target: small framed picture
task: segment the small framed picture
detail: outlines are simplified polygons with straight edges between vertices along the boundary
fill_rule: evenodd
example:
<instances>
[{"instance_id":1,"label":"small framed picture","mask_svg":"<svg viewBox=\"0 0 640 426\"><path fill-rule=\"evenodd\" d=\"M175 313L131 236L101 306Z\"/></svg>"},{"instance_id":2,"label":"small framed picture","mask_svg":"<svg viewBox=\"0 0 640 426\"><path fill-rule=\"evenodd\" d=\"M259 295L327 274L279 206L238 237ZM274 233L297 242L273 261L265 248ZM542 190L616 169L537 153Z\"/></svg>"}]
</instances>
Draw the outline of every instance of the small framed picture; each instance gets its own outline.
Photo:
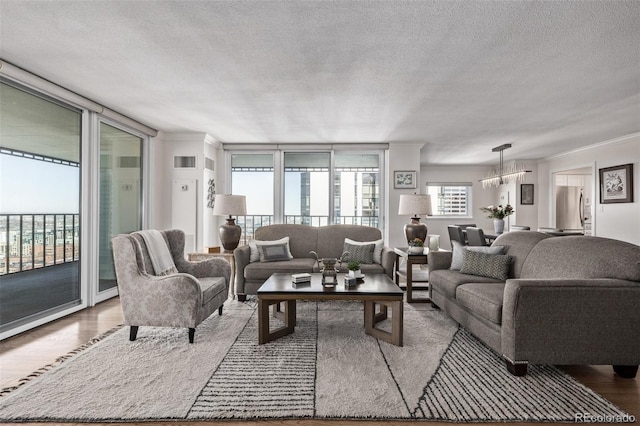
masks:
<instances>
[{"instance_id":1,"label":"small framed picture","mask_svg":"<svg viewBox=\"0 0 640 426\"><path fill-rule=\"evenodd\" d=\"M394 171L394 188L401 188L414 189L417 187L416 178L416 171Z\"/></svg>"},{"instance_id":2,"label":"small framed picture","mask_svg":"<svg viewBox=\"0 0 640 426\"><path fill-rule=\"evenodd\" d=\"M521 197L520 204L525 205L533 205L534 203L534 184L521 184Z\"/></svg>"},{"instance_id":3,"label":"small framed picture","mask_svg":"<svg viewBox=\"0 0 640 426\"><path fill-rule=\"evenodd\" d=\"M599 169L600 189L600 203L604 204L613 203L626 203L633 202L633 163L623 165Z\"/></svg>"}]
</instances>

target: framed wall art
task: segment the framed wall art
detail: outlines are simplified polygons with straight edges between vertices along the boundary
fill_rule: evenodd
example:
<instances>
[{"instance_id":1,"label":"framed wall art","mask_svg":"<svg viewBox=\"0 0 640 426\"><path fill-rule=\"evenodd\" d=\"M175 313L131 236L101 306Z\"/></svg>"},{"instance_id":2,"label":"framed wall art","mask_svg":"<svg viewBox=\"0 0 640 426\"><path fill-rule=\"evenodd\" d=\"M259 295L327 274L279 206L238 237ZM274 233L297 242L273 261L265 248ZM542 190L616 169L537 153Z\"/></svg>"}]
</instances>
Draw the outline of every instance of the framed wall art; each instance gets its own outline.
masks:
<instances>
[{"instance_id":1,"label":"framed wall art","mask_svg":"<svg viewBox=\"0 0 640 426\"><path fill-rule=\"evenodd\" d=\"M394 188L400 189L404 188L411 189L415 189L417 186L416 180L417 172L415 171L394 171Z\"/></svg>"},{"instance_id":2,"label":"framed wall art","mask_svg":"<svg viewBox=\"0 0 640 426\"><path fill-rule=\"evenodd\" d=\"M520 204L525 205L533 205L534 203L534 184L521 184L521 197Z\"/></svg>"},{"instance_id":3,"label":"framed wall art","mask_svg":"<svg viewBox=\"0 0 640 426\"><path fill-rule=\"evenodd\" d=\"M599 169L600 189L600 203L604 204L613 203L626 203L633 202L633 163L623 165Z\"/></svg>"}]
</instances>

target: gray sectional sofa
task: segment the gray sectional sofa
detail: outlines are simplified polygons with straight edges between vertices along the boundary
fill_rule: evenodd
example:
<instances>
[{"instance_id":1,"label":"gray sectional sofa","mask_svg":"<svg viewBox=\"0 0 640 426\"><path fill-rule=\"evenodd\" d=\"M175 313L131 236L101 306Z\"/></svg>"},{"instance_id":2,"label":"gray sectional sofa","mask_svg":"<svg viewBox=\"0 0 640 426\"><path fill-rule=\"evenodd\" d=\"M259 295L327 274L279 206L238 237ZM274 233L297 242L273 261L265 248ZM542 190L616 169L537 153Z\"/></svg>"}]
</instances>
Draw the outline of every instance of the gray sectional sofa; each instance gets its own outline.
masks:
<instances>
[{"instance_id":1,"label":"gray sectional sofa","mask_svg":"<svg viewBox=\"0 0 640 426\"><path fill-rule=\"evenodd\" d=\"M450 270L452 252L431 252L428 258L431 302L442 309L505 359L509 371L515 375L526 375L528 364L583 365L612 365L615 372L624 377L635 377L640 361L640 247L617 240L586 236L552 237L543 233L521 231L506 233L498 237L492 246L504 246L504 255L510 256L506 280L465 273L474 262L487 260L487 255L464 257L468 267L461 270Z\"/></svg>"},{"instance_id":2,"label":"gray sectional sofa","mask_svg":"<svg viewBox=\"0 0 640 426\"><path fill-rule=\"evenodd\" d=\"M383 245L381 231L373 227L354 225L333 225L318 227L296 224L277 224L258 228L255 233L255 240L264 241L274 241L289 237L289 247L292 258L278 261L261 261L255 258L251 262L251 248L248 244L234 249L235 269L235 289L239 300L246 300L246 295L254 295L267 278L277 272L298 273L309 272L318 272L316 260L310 252L315 251L320 258L328 257L338 258L342 255L346 238L360 242L378 242L373 263L361 265L361 269L364 274L375 273L385 273L392 279L394 265L396 256L394 252ZM342 270L346 272L346 264L342 263Z\"/></svg>"}]
</instances>

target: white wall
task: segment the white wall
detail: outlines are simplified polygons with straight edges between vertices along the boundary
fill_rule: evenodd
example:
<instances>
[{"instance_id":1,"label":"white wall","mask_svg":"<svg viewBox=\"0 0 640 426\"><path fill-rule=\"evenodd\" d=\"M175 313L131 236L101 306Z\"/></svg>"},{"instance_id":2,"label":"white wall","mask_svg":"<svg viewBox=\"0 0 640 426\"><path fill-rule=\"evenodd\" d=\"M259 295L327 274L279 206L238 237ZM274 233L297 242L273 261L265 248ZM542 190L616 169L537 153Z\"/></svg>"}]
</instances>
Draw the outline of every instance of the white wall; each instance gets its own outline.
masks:
<instances>
[{"instance_id":1,"label":"white wall","mask_svg":"<svg viewBox=\"0 0 640 426\"><path fill-rule=\"evenodd\" d=\"M196 132L189 133L161 133L151 141L150 150L150 173L152 181L150 187L150 198L149 227L159 229L167 229L175 227L175 222L172 217L172 183L174 179L185 179L196 180L197 184L196 227L196 251L203 251L204 247L219 246L218 227L220 218L214 217L211 209L207 207L207 200L208 180L212 178L216 181L217 194L221 191L221 174L217 176L222 168L222 152L220 144L204 133ZM173 156L196 156L196 168L174 168ZM204 167L205 155L215 161L215 171L210 171Z\"/></svg>"},{"instance_id":2,"label":"white wall","mask_svg":"<svg viewBox=\"0 0 640 426\"><path fill-rule=\"evenodd\" d=\"M579 150L538 161L540 195L538 209L539 226L553 226L552 207L553 207L552 174L555 172L583 167L593 167L594 171L593 179L594 197L593 202L594 208L593 229L596 236L618 239L640 245L640 134L637 133ZM631 163L634 167L634 203L600 204L598 169Z\"/></svg>"},{"instance_id":3,"label":"white wall","mask_svg":"<svg viewBox=\"0 0 640 426\"><path fill-rule=\"evenodd\" d=\"M416 193L420 194L425 192L424 180L421 176L420 157L420 150L424 144L422 143L409 143L398 142L390 144L387 152L386 159L385 169L387 173L387 187L384 217L386 218L386 223L384 239L387 246L392 247L406 247L407 243L404 231L404 224L409 223L410 217L398 215L399 198L401 194L412 194ZM394 176L394 171L413 171L415 170L417 174L417 187L414 189L395 189L393 180Z\"/></svg>"}]
</instances>

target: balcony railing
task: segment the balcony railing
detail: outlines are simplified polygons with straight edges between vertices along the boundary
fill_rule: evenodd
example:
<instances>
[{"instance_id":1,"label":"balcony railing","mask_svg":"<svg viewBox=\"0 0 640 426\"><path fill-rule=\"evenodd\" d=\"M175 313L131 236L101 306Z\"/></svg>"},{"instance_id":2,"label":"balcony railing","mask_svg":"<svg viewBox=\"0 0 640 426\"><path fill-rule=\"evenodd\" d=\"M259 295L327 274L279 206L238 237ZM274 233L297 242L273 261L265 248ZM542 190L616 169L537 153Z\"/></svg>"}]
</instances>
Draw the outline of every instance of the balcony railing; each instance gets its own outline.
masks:
<instances>
[{"instance_id":1,"label":"balcony railing","mask_svg":"<svg viewBox=\"0 0 640 426\"><path fill-rule=\"evenodd\" d=\"M265 215L249 215L237 217L236 223L243 229L242 238L240 244L245 245L249 241L254 239L256 229L275 223L274 216ZM329 224L329 216L313 216L291 215L284 216L284 223L291 224L302 224L312 226L324 226ZM349 224L362 225L374 227L379 227L379 216L341 216L334 218L334 224Z\"/></svg>"},{"instance_id":2,"label":"balcony railing","mask_svg":"<svg viewBox=\"0 0 640 426\"><path fill-rule=\"evenodd\" d=\"M80 229L79 214L57 213L48 213L44 214L0 214L0 244L2 244L0 254L0 275L15 273L79 260L80 252Z\"/></svg>"}]
</instances>

